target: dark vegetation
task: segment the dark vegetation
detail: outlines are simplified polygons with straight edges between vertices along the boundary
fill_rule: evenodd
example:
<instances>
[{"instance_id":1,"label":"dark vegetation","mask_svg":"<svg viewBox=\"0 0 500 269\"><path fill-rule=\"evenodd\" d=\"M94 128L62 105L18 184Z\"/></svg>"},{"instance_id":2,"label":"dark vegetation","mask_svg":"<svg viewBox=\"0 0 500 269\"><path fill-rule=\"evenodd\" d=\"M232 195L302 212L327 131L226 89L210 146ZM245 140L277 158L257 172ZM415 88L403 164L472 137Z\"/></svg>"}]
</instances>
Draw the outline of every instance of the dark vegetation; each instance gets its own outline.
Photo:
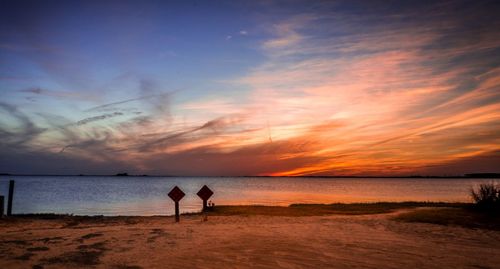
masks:
<instances>
[{"instance_id":1,"label":"dark vegetation","mask_svg":"<svg viewBox=\"0 0 500 269\"><path fill-rule=\"evenodd\" d=\"M7 224L7 223L14 224L20 222L28 222L35 219L38 220L44 220L65 221L64 228L77 228L82 225L103 225L124 224L122 223L131 224L135 224L139 222L144 217L138 216L104 216L100 215L92 216L87 216L67 214L41 213L35 214L16 214L11 217L7 218L0 219L0 224L4 223ZM163 218L163 216L153 216L147 218Z\"/></svg>"},{"instance_id":2,"label":"dark vegetation","mask_svg":"<svg viewBox=\"0 0 500 269\"><path fill-rule=\"evenodd\" d=\"M398 215L395 219L400 221L428 223L446 225L456 225L468 228L481 228L495 230L500 230L500 186L493 183L482 184L476 189L470 189L471 197L475 204L469 204L456 208L426 209L409 212Z\"/></svg>"},{"instance_id":3,"label":"dark vegetation","mask_svg":"<svg viewBox=\"0 0 500 269\"><path fill-rule=\"evenodd\" d=\"M28 252L24 253L24 254L14 258L18 260L22 260L26 261L32 259L30 258L36 254L29 252Z\"/></svg>"},{"instance_id":4,"label":"dark vegetation","mask_svg":"<svg viewBox=\"0 0 500 269\"><path fill-rule=\"evenodd\" d=\"M39 247L35 247L27 248L27 250L33 252L42 251L46 251L51 250L47 247L43 246Z\"/></svg>"},{"instance_id":5,"label":"dark vegetation","mask_svg":"<svg viewBox=\"0 0 500 269\"><path fill-rule=\"evenodd\" d=\"M101 236L104 234L101 233L92 233L85 235L80 238L82 239L88 239Z\"/></svg>"},{"instance_id":6,"label":"dark vegetation","mask_svg":"<svg viewBox=\"0 0 500 269\"><path fill-rule=\"evenodd\" d=\"M500 173L473 173L469 174L465 174L465 177L478 178L500 178Z\"/></svg>"},{"instance_id":7,"label":"dark vegetation","mask_svg":"<svg viewBox=\"0 0 500 269\"><path fill-rule=\"evenodd\" d=\"M389 213L401 209L407 209L421 207L463 207L470 204L464 203L451 203L429 202L380 202L376 203L354 203L346 204L342 203L328 204L293 204L287 207L279 206L262 206L258 205L248 206L216 206L210 214L213 215L258 215L281 216L314 216L338 214L345 215L355 215L374 214Z\"/></svg>"},{"instance_id":8,"label":"dark vegetation","mask_svg":"<svg viewBox=\"0 0 500 269\"><path fill-rule=\"evenodd\" d=\"M130 265L120 264L115 266L111 268L115 269L142 269L143 267L135 265Z\"/></svg>"},{"instance_id":9,"label":"dark vegetation","mask_svg":"<svg viewBox=\"0 0 500 269\"><path fill-rule=\"evenodd\" d=\"M357 215L391 213L398 210L407 209L415 209L408 212L403 212L392 218L397 221L427 223L442 225L451 225L460 226L468 228L478 228L496 230L500 230L500 187L492 184L481 185L477 190L471 190L471 195L475 203L446 203L424 202L398 202L360 203L344 204L340 203L334 204L294 204L288 207L272 206L216 206L210 214L215 215L242 215L246 216L253 215L282 216L313 216L339 214L344 215Z\"/></svg>"},{"instance_id":10,"label":"dark vegetation","mask_svg":"<svg viewBox=\"0 0 500 269\"><path fill-rule=\"evenodd\" d=\"M496 214L500 213L500 186L493 183L488 184L481 184L476 191L476 189L471 189L471 196L475 203L476 209L485 212L492 214Z\"/></svg>"}]
</instances>

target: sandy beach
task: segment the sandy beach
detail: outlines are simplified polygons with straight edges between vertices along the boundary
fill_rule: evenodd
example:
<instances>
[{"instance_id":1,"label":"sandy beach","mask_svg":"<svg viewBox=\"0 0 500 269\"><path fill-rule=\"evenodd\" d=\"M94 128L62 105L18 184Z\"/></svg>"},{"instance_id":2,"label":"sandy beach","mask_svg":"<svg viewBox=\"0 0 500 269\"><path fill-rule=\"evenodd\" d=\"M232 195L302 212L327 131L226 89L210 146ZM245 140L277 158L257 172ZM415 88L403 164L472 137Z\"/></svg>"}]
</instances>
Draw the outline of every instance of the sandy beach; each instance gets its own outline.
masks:
<instances>
[{"instance_id":1,"label":"sandy beach","mask_svg":"<svg viewBox=\"0 0 500 269\"><path fill-rule=\"evenodd\" d=\"M57 219L37 219L21 218L0 221L0 268L241 268L500 268L500 231L477 229L421 223L409 223L392 220L399 212L369 215L338 215L297 217L252 215L248 216L209 216L205 222L202 215L182 216L181 223L174 223L173 217L123 217L79 220L72 217Z\"/></svg>"}]
</instances>

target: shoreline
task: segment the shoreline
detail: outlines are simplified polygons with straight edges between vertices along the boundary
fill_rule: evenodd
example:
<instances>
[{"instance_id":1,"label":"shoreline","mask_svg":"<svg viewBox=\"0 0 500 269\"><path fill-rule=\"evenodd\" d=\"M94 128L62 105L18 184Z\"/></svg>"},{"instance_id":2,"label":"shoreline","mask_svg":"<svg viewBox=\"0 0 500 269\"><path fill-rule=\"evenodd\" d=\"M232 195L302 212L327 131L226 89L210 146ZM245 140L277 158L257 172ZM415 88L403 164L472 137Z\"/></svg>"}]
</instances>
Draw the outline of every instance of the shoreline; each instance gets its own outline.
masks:
<instances>
[{"instance_id":1,"label":"shoreline","mask_svg":"<svg viewBox=\"0 0 500 269\"><path fill-rule=\"evenodd\" d=\"M422 207L471 207L474 203L456 202L442 202L420 201L405 201L401 202L366 202L321 204L315 203L294 203L287 206L254 204L244 205L217 205L214 210L210 210L205 213L213 215L229 215L248 214L259 215L257 214L268 215L272 214L279 215L287 215L292 214L296 216L302 214L305 216L310 215L345 214L349 215L372 214L388 213L395 210L400 209ZM40 213L25 213L13 214L14 217L29 218L55 218L74 217L103 218L126 217L171 217L175 215L103 215L98 214L94 215L83 215L68 213L60 213L42 212ZM196 212L186 212L180 214L182 215L198 215L205 212L198 211ZM310 209L310 213L306 212ZM294 211L298 213L293 214Z\"/></svg>"},{"instance_id":2,"label":"shoreline","mask_svg":"<svg viewBox=\"0 0 500 269\"><path fill-rule=\"evenodd\" d=\"M423 202L408 202L345 203L321 204L292 204L288 206L242 205L219 205L204 212L198 212L180 213L181 218L191 217L200 218L235 216L242 217L258 216L263 217L305 217L328 216L359 216L382 215L397 215L397 220L406 222L425 223L444 225L452 225L470 228L500 230L500 212L485 212L477 210L472 203ZM104 224L117 223L135 223L150 219L174 219L175 215L119 215L115 216L95 215L82 215L47 213L38 213L34 214L14 214L9 217L0 218L0 227L13 223L27 221L65 221L69 227L81 223L100 223Z\"/></svg>"},{"instance_id":3,"label":"shoreline","mask_svg":"<svg viewBox=\"0 0 500 269\"><path fill-rule=\"evenodd\" d=\"M455 222L466 210L463 206L408 207L384 204L385 211L381 213L380 206L364 205L364 212L344 204L344 211L323 212L324 207L333 205L296 205L288 207L217 206L214 212L182 215L179 223L175 223L173 216L125 216L107 217L101 216L33 215L15 216L0 220L0 268L106 268L129 269L154 268L222 268L228 264L238 268L342 268L358 267L367 268L460 268L468 267L493 268L500 262L500 258L497 254L500 250L500 230L481 227L467 227ZM451 216L452 223L441 222L430 223L428 216ZM304 207L315 214L298 214ZM286 210L300 210L292 214Z\"/></svg>"}]
</instances>

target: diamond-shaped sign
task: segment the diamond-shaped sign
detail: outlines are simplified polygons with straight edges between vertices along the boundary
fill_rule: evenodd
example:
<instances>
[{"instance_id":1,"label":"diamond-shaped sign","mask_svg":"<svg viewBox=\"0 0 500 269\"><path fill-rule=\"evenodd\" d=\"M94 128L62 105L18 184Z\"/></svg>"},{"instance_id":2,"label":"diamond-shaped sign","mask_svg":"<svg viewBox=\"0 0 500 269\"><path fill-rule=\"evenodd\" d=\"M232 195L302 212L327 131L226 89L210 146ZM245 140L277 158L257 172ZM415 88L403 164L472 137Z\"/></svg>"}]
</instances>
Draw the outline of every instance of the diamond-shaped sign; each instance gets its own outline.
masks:
<instances>
[{"instance_id":1,"label":"diamond-shaped sign","mask_svg":"<svg viewBox=\"0 0 500 269\"><path fill-rule=\"evenodd\" d=\"M178 202L185 196L185 194L181 189L176 186L168 193L168 195L173 201Z\"/></svg>"},{"instance_id":2,"label":"diamond-shaped sign","mask_svg":"<svg viewBox=\"0 0 500 269\"><path fill-rule=\"evenodd\" d=\"M201 199L205 201L209 199L213 194L213 191L205 185L198 191L197 195L201 198Z\"/></svg>"}]
</instances>

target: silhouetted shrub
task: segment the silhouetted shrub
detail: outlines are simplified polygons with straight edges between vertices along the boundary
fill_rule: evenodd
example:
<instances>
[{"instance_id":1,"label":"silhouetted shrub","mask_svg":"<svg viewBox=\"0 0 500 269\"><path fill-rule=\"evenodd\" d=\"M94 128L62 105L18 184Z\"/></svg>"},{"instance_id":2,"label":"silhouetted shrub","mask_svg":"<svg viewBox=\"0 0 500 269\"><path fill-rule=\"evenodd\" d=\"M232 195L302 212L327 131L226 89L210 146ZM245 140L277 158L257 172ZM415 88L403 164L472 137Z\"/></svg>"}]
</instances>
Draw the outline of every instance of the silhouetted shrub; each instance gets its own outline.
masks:
<instances>
[{"instance_id":1,"label":"silhouetted shrub","mask_svg":"<svg viewBox=\"0 0 500 269\"><path fill-rule=\"evenodd\" d=\"M491 209L495 212L500 211L500 186L493 183L489 183L487 184L481 184L478 189L471 189L471 196L475 203L478 208L490 211Z\"/></svg>"}]
</instances>

